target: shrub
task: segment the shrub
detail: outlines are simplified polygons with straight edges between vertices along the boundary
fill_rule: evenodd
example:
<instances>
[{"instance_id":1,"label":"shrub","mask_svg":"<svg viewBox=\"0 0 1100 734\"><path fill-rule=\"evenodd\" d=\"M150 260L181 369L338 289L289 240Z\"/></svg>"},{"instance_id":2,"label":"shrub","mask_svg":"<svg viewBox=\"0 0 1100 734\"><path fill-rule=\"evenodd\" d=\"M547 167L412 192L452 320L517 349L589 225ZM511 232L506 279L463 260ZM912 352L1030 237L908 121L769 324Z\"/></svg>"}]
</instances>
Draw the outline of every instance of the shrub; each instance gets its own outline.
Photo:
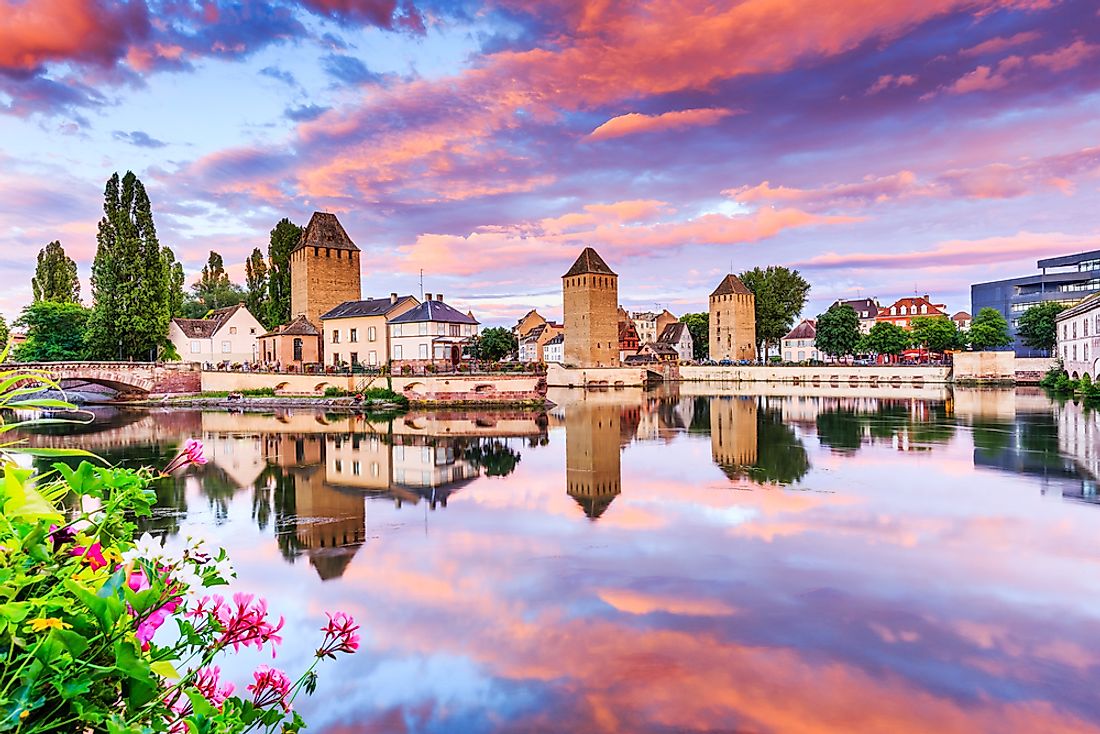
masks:
<instances>
[{"instance_id":1,"label":"shrub","mask_svg":"<svg viewBox=\"0 0 1100 734\"><path fill-rule=\"evenodd\" d=\"M126 734L202 732L222 734L260 729L298 732L305 724L290 705L300 691L312 692L316 684L315 666L323 659L358 649L357 625L344 613L330 614L319 648L307 670L297 678L262 664L253 674L253 682L235 695L232 684L222 681L217 661L243 648L276 649L283 622L268 613L264 600L237 593L230 602L213 592L234 574L224 549L212 549L191 538L180 555L171 554L147 533L135 542L133 518L149 516L156 496L150 485L193 464L205 464L202 443L191 439L165 468L135 470L96 466L84 460L76 469L59 462L45 475L15 465L11 443L0 448L0 500L4 521L0 525L0 626L0 730L17 730L22 734L64 731ZM65 403L28 396L29 383L57 388L48 379L29 373L0 373L0 407L65 408ZM78 505L98 509L65 515L59 501L68 494L91 500ZM89 455L81 451L26 449L37 456ZM170 621L179 634L159 634L159 629ZM0 418L0 434L22 423L4 424Z\"/></svg>"},{"instance_id":2,"label":"shrub","mask_svg":"<svg viewBox=\"0 0 1100 734\"><path fill-rule=\"evenodd\" d=\"M272 386L268 388L263 388L247 389L239 391L242 396L249 397L275 397L275 390Z\"/></svg>"},{"instance_id":3,"label":"shrub","mask_svg":"<svg viewBox=\"0 0 1100 734\"><path fill-rule=\"evenodd\" d=\"M346 389L330 386L324 390L324 397L329 398L337 398L349 396L349 392Z\"/></svg>"}]
</instances>

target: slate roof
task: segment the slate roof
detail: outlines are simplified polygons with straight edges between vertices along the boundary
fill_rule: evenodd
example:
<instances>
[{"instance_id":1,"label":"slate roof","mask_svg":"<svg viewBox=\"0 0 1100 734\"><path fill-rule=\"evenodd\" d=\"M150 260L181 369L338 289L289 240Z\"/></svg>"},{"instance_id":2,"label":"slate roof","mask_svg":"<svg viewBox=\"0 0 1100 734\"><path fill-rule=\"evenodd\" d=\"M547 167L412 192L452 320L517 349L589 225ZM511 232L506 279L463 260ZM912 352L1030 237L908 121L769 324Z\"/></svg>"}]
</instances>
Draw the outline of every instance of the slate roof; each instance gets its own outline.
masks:
<instances>
[{"instance_id":1,"label":"slate roof","mask_svg":"<svg viewBox=\"0 0 1100 734\"><path fill-rule=\"evenodd\" d=\"M879 312L879 306L873 298L861 298L860 299L840 300L837 303L850 306L855 310L859 318L875 318Z\"/></svg>"},{"instance_id":2,"label":"slate roof","mask_svg":"<svg viewBox=\"0 0 1100 734\"><path fill-rule=\"evenodd\" d=\"M469 314L464 314L443 302L438 300L426 301L389 321L394 324L405 323L430 322L438 322L468 324L479 324L477 320Z\"/></svg>"},{"instance_id":3,"label":"slate roof","mask_svg":"<svg viewBox=\"0 0 1100 734\"><path fill-rule=\"evenodd\" d=\"M672 355L678 355L677 351L673 345L665 342L650 342L641 347L655 354Z\"/></svg>"},{"instance_id":4,"label":"slate roof","mask_svg":"<svg viewBox=\"0 0 1100 734\"><path fill-rule=\"evenodd\" d=\"M282 335L289 336L320 336L320 331L303 315L299 315L297 318L286 324L275 327L274 329L262 335L260 338L278 336Z\"/></svg>"},{"instance_id":5,"label":"slate roof","mask_svg":"<svg viewBox=\"0 0 1100 734\"><path fill-rule=\"evenodd\" d=\"M811 339L816 337L816 324L815 320L809 319L804 319L785 336L784 339Z\"/></svg>"},{"instance_id":6,"label":"slate roof","mask_svg":"<svg viewBox=\"0 0 1100 734\"><path fill-rule=\"evenodd\" d=\"M564 343L564 333L559 333L547 341L544 345L544 347L548 345L555 344Z\"/></svg>"},{"instance_id":7,"label":"slate roof","mask_svg":"<svg viewBox=\"0 0 1100 734\"><path fill-rule=\"evenodd\" d=\"M658 337L658 342L668 344L678 344L682 337L686 324L679 322L666 325Z\"/></svg>"},{"instance_id":8,"label":"slate roof","mask_svg":"<svg viewBox=\"0 0 1100 734\"><path fill-rule=\"evenodd\" d=\"M719 284L716 289L712 292L711 297L722 295L738 294L743 295L751 295L752 291L742 282L740 278L732 274L728 274Z\"/></svg>"},{"instance_id":9,"label":"slate roof","mask_svg":"<svg viewBox=\"0 0 1100 734\"><path fill-rule=\"evenodd\" d=\"M189 339L202 339L211 338L237 310L244 308L244 303L234 305L211 311L206 318L198 319L191 319L177 318L171 319Z\"/></svg>"},{"instance_id":10,"label":"slate roof","mask_svg":"<svg viewBox=\"0 0 1100 734\"><path fill-rule=\"evenodd\" d=\"M340 223L335 214L324 212L314 212L307 226L303 230L298 243L295 247L294 251L307 247L323 247L351 251L359 251Z\"/></svg>"},{"instance_id":11,"label":"slate roof","mask_svg":"<svg viewBox=\"0 0 1100 734\"><path fill-rule=\"evenodd\" d=\"M394 308L408 299L414 299L411 295L399 296L395 302L388 298L384 298L349 301L343 303L320 316L321 320L344 318L384 315Z\"/></svg>"},{"instance_id":12,"label":"slate roof","mask_svg":"<svg viewBox=\"0 0 1100 734\"><path fill-rule=\"evenodd\" d=\"M571 267L562 277L570 277L585 274L599 274L616 275L594 249L586 246L577 259Z\"/></svg>"}]
</instances>

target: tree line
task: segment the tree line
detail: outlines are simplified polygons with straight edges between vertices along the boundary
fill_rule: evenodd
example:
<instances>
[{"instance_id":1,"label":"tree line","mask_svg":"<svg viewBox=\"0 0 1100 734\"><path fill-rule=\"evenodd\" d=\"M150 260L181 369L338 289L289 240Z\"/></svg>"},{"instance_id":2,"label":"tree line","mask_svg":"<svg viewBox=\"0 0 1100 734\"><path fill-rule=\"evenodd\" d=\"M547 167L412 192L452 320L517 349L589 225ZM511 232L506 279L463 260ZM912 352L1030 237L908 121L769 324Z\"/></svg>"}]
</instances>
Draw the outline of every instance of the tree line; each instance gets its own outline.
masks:
<instances>
[{"instance_id":1,"label":"tree line","mask_svg":"<svg viewBox=\"0 0 1100 734\"><path fill-rule=\"evenodd\" d=\"M26 331L26 340L12 356L19 361L112 360L151 360L177 357L167 335L171 318L203 318L214 310L242 303L269 329L290 319L290 253L299 240L301 228L284 217L271 231L266 255L256 247L245 262L246 282L244 288L230 281L221 255L212 251L196 282L186 291L183 265L177 261L171 248L160 244L153 217L152 206L143 184L131 171L120 177L116 172L105 184L103 214L98 224L96 252L91 270L91 306L82 305L77 266L57 240L49 243L39 252L32 284L33 301L25 307L13 325ZM0 317L0 341L6 345L10 330Z\"/></svg>"}]
</instances>

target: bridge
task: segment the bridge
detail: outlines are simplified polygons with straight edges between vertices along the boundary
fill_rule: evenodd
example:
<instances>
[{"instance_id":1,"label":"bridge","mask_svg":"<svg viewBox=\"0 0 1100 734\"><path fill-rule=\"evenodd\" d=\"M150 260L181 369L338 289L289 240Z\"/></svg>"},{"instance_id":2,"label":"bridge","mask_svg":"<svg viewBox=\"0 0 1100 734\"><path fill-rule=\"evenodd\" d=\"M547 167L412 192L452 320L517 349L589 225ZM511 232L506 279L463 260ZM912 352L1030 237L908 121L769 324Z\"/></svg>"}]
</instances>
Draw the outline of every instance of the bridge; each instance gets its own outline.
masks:
<instances>
[{"instance_id":1,"label":"bridge","mask_svg":"<svg viewBox=\"0 0 1100 734\"><path fill-rule=\"evenodd\" d=\"M168 363L117 362L45 362L41 363L19 363L2 365L4 369L32 370L44 373L64 386L70 386L76 383L88 383L105 386L118 392L120 397L142 397L157 395L197 393L201 391L201 373L199 364L178 362Z\"/></svg>"}]
</instances>

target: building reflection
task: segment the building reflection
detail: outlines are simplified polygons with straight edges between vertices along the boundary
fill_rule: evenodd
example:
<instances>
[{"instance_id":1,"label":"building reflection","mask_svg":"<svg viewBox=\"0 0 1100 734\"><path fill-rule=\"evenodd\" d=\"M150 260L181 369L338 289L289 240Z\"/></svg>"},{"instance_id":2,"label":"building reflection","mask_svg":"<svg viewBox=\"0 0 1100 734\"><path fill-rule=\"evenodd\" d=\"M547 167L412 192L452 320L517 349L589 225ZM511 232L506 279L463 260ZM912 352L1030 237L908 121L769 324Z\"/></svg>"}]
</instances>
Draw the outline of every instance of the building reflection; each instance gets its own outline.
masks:
<instances>
[{"instance_id":1,"label":"building reflection","mask_svg":"<svg viewBox=\"0 0 1100 734\"><path fill-rule=\"evenodd\" d=\"M605 403L581 401L568 406L565 414L566 436L566 491L578 504L589 519L595 520L604 514L614 499L621 491L621 470L620 455L621 445L630 438L639 423L636 410L627 410L625 420L621 406ZM625 426L628 432L627 436L622 435Z\"/></svg>"},{"instance_id":2,"label":"building reflection","mask_svg":"<svg viewBox=\"0 0 1100 734\"><path fill-rule=\"evenodd\" d=\"M715 463L729 479L736 481L747 480L760 484L792 484L802 479L810 469L809 457L795 428L787 424L785 399L734 395L725 395L696 401L692 425L698 425L705 414L709 419L712 456Z\"/></svg>"}]
</instances>

